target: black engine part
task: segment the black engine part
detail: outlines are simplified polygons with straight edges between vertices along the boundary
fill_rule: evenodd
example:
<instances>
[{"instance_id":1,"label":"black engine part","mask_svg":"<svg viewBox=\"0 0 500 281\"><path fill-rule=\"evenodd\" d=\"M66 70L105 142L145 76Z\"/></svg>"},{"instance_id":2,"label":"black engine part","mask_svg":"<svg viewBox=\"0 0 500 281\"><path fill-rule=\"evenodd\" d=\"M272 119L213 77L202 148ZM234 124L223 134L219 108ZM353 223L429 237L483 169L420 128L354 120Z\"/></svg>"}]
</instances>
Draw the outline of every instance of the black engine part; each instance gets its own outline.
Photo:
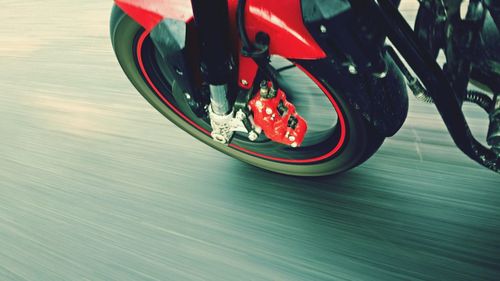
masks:
<instances>
[{"instance_id":1,"label":"black engine part","mask_svg":"<svg viewBox=\"0 0 500 281\"><path fill-rule=\"evenodd\" d=\"M400 129L406 119L408 108L408 100L405 82L399 70L386 52L384 47L385 35L377 19L370 12L369 8L364 5L370 1L326 0L302 0L303 18L306 26L317 42L328 53L328 59L325 59L324 70L334 80L331 84L346 93L349 101L377 130L382 136L392 136ZM397 6L400 1L393 1Z\"/></svg>"}]
</instances>

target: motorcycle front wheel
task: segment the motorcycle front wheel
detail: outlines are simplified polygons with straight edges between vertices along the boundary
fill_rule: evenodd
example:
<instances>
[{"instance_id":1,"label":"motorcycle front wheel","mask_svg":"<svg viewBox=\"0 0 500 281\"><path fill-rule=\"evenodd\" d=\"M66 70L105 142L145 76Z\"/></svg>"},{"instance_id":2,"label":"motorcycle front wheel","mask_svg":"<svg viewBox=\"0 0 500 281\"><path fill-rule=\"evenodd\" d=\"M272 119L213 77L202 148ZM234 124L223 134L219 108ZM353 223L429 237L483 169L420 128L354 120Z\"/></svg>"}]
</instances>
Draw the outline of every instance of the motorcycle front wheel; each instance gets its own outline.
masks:
<instances>
[{"instance_id":1,"label":"motorcycle front wheel","mask_svg":"<svg viewBox=\"0 0 500 281\"><path fill-rule=\"evenodd\" d=\"M272 142L262 136L255 142L250 141L243 135L236 135L230 145L219 144L210 137L210 125L206 120L187 114L171 95L172 79L163 71L157 52L146 31L119 8L115 6L112 12L110 27L112 44L119 63L129 79L147 101L174 124L204 143L230 156L255 166L278 173L300 176L319 176L340 173L359 165L373 155L382 144L385 138L377 133L373 127L348 103L344 94L333 90L326 77L322 77L315 62L289 61L282 58L275 58L276 64L293 64L292 67L283 66L283 69L291 69L294 73L281 75L284 81L280 83L286 92L288 98L297 106L297 112L307 120L309 129L302 147L293 148Z\"/></svg>"}]
</instances>

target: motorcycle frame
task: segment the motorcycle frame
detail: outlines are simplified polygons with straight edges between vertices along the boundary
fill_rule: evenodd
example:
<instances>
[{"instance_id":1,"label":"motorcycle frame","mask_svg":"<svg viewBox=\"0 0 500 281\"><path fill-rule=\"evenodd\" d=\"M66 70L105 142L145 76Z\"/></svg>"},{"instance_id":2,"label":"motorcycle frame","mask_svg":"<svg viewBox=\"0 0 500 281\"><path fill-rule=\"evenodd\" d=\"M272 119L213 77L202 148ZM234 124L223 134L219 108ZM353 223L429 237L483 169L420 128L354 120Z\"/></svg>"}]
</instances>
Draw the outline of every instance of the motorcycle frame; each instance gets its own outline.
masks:
<instances>
[{"instance_id":1,"label":"motorcycle frame","mask_svg":"<svg viewBox=\"0 0 500 281\"><path fill-rule=\"evenodd\" d=\"M459 96L450 84L442 69L421 44L418 39L415 33L393 4L388 0L372 1L374 11L380 18L385 26L388 33L388 38L413 70L424 85L428 93L432 98L452 138L459 149L472 159L484 166L494 171L498 172L500 167L500 160L494 151L485 147L475 139L471 132L461 107L461 103L457 97Z\"/></svg>"},{"instance_id":2,"label":"motorcycle frame","mask_svg":"<svg viewBox=\"0 0 500 281\"><path fill-rule=\"evenodd\" d=\"M500 160L494 152L480 144L471 133L461 107L458 96L441 68L420 43L415 33L390 0L351 0L367 6L378 21L377 25L382 26L388 38L424 85L428 93L432 98L453 140L459 149L478 163L494 171L498 171L500 167ZM246 17L245 28L249 38L254 38L258 31L265 32L278 39L270 42L269 53L291 59L315 60L327 57L326 53L313 37L304 24L300 0L292 0L284 10L282 1L252 0L246 5L245 12ZM152 31L165 18L191 23L193 19L190 1L172 0L115 0L116 4L125 12L148 31ZM241 88L250 89L259 67L252 59L239 55L239 76L238 81ZM228 0L229 22L232 28L231 33L232 50L233 54L239 54L241 48L236 28L237 24L236 13L238 0Z\"/></svg>"}]
</instances>

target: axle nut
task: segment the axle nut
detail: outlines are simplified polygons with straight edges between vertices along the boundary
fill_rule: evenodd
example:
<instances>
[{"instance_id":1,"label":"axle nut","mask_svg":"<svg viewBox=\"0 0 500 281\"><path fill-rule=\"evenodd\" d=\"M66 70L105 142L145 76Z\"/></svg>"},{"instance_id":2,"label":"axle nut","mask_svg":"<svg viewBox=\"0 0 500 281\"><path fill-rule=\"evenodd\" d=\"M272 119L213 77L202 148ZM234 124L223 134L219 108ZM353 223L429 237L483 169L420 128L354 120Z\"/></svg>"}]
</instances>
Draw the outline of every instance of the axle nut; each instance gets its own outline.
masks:
<instances>
[{"instance_id":1,"label":"axle nut","mask_svg":"<svg viewBox=\"0 0 500 281\"><path fill-rule=\"evenodd\" d=\"M255 131L251 131L248 136L248 139L251 141L255 141L257 140L259 136Z\"/></svg>"}]
</instances>

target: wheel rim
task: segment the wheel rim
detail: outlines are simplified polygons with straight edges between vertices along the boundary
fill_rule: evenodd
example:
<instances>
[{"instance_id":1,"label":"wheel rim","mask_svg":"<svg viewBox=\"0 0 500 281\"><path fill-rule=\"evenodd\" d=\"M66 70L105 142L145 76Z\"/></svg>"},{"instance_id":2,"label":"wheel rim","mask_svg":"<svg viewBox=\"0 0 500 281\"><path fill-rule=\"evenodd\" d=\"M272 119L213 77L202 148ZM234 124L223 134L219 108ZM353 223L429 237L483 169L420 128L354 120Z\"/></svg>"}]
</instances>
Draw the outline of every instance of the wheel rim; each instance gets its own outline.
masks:
<instances>
[{"instance_id":1,"label":"wheel rim","mask_svg":"<svg viewBox=\"0 0 500 281\"><path fill-rule=\"evenodd\" d=\"M320 162L335 156L340 152L347 140L347 123L343 113L331 93L311 74L305 69L298 64L296 66L318 89L322 93L324 100L330 102L329 106L332 112L336 112L335 124L315 135L317 144L308 132L303 146L299 148L292 148L272 142L251 142L242 137L235 137L229 147L257 157L277 162L293 164L313 163ZM210 137L210 126L201 119L195 120L188 118L174 103L171 94L168 78L163 76L158 68L154 53L153 45L149 39L149 33L145 31L139 34L134 43L136 62L143 77L155 94L159 98L174 112L190 125ZM302 103L298 107L299 114L314 115L312 111L306 112L307 106L303 106ZM303 99L303 97L298 95L290 95L290 99ZM318 126L311 124L313 129ZM309 118L308 122L315 119Z\"/></svg>"}]
</instances>

